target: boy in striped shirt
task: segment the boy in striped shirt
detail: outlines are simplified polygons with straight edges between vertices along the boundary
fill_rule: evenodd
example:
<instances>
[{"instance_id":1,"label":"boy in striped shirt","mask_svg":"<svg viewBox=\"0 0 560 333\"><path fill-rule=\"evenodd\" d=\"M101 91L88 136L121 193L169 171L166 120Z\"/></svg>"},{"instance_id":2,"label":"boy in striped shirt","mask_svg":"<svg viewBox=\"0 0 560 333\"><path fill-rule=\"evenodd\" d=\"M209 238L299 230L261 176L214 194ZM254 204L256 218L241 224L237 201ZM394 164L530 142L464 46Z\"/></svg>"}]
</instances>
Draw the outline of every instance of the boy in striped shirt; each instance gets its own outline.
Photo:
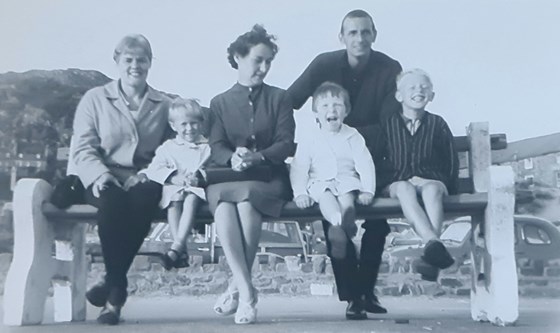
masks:
<instances>
[{"instance_id":1,"label":"boy in striped shirt","mask_svg":"<svg viewBox=\"0 0 560 333\"><path fill-rule=\"evenodd\" d=\"M433 100L434 94L431 79L427 73L418 69L401 72L397 79L396 99L402 104L402 112L396 112L383 121L383 128L387 142L388 151L387 155L389 164L393 172L392 181L387 190L390 197L399 199L404 215L425 243L423 256L414 262L415 269L425 280L436 281L440 270L449 267L455 262L439 238L444 216L442 198L450 192L454 192L458 173L458 157L454 147L453 136L446 122L441 116L433 114L425 110L426 105ZM419 195L422 199L425 209L421 206L418 199Z\"/></svg>"}]
</instances>

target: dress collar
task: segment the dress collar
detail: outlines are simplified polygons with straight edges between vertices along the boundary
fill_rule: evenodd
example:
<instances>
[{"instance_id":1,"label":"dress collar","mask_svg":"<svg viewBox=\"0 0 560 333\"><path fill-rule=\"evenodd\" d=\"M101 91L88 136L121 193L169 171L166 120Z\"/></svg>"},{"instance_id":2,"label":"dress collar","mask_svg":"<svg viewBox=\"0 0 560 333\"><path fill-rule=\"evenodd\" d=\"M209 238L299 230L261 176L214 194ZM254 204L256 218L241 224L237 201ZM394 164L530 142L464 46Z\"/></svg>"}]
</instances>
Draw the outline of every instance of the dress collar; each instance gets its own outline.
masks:
<instances>
[{"instance_id":1,"label":"dress collar","mask_svg":"<svg viewBox=\"0 0 560 333\"><path fill-rule=\"evenodd\" d=\"M174 143L181 146L185 146L192 149L199 149L201 144L207 144L208 142L207 138L200 136L199 137L195 142L189 142L183 139L178 136L176 136L174 140Z\"/></svg>"}]
</instances>

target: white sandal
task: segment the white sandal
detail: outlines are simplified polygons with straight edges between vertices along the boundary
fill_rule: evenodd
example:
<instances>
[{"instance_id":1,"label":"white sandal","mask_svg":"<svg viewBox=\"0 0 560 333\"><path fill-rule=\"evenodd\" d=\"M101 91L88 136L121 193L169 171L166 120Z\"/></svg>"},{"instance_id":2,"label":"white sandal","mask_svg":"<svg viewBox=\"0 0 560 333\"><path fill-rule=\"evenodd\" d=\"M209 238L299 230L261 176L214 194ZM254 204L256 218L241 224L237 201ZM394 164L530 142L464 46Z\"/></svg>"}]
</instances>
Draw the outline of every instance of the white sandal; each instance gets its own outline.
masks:
<instances>
[{"instance_id":1,"label":"white sandal","mask_svg":"<svg viewBox=\"0 0 560 333\"><path fill-rule=\"evenodd\" d=\"M234 320L236 324L252 324L256 322L257 311L256 307L256 303L253 299L250 303L243 302L239 302L239 305L235 314L235 318Z\"/></svg>"},{"instance_id":2,"label":"white sandal","mask_svg":"<svg viewBox=\"0 0 560 333\"><path fill-rule=\"evenodd\" d=\"M239 302L239 293L236 289L232 291L228 290L226 292L219 296L213 308L215 313L221 316L225 316L233 314L238 310Z\"/></svg>"},{"instance_id":3,"label":"white sandal","mask_svg":"<svg viewBox=\"0 0 560 333\"><path fill-rule=\"evenodd\" d=\"M253 293L252 298L250 302L239 301L239 305L235 314L235 318L234 320L236 324L252 324L256 322L257 312L256 306L258 302L258 293L257 289L253 287Z\"/></svg>"}]
</instances>

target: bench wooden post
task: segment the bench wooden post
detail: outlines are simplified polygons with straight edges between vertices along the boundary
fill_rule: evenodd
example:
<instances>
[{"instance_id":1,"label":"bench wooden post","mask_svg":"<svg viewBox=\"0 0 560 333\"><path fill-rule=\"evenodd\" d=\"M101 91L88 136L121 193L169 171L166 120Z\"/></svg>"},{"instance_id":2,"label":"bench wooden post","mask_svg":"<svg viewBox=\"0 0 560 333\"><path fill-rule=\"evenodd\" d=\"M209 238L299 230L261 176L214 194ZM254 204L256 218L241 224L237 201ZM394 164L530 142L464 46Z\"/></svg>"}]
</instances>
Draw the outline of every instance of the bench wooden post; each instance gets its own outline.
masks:
<instances>
[{"instance_id":1,"label":"bench wooden post","mask_svg":"<svg viewBox=\"0 0 560 333\"><path fill-rule=\"evenodd\" d=\"M20 325L41 324L43 317L44 307L53 272L55 262L51 255L54 238L54 225L48 222L42 211L42 203L49 197L52 190L51 186L45 181L36 179L24 179L19 181L15 189L13 201L14 211L14 256L8 272L4 288L4 325Z\"/></svg>"},{"instance_id":2,"label":"bench wooden post","mask_svg":"<svg viewBox=\"0 0 560 333\"><path fill-rule=\"evenodd\" d=\"M488 203L484 215L472 215L472 250L471 254L472 268L471 315L474 320L481 321L489 321L496 325L504 326L514 324L518 317L518 286L514 247L514 223L513 219L515 195L513 170L508 166L491 166L491 150L488 123L473 123L469 126L468 133L470 145L469 168L474 184L474 192L488 192Z\"/></svg>"}]
</instances>

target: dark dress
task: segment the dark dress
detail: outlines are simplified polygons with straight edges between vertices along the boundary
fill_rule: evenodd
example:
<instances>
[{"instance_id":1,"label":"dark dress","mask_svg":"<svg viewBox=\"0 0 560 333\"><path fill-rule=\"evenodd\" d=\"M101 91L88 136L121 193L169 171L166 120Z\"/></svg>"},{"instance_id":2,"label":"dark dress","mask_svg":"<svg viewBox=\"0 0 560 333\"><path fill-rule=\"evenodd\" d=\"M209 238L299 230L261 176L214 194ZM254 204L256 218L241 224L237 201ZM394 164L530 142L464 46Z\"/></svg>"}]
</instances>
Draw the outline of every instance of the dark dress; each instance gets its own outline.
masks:
<instances>
[{"instance_id":1,"label":"dark dress","mask_svg":"<svg viewBox=\"0 0 560 333\"><path fill-rule=\"evenodd\" d=\"M248 88L237 83L227 91L213 98L210 104L211 114L210 147L212 163L219 166L231 166L230 159L236 147L245 147L261 153L266 159L263 163L270 164L273 170L272 180L268 182L258 181L243 181L215 184L208 186L206 194L210 209L214 212L219 202L230 202L237 203L245 201L249 201L255 209L264 215L273 216L279 216L286 201L291 199L291 189L287 169L284 162L287 157L292 156L295 150L294 138L295 126L292 105L287 93L281 89L263 84L253 88Z\"/></svg>"}]
</instances>

